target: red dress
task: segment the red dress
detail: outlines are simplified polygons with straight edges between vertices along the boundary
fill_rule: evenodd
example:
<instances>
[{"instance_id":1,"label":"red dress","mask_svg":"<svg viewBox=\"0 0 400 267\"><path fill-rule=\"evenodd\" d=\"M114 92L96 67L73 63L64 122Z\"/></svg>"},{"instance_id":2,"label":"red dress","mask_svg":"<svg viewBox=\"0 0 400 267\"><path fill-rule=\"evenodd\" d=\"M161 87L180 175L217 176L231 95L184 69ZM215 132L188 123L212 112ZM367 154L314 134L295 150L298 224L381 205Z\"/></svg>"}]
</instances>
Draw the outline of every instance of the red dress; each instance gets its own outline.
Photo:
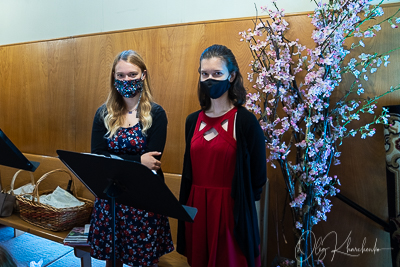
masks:
<instances>
[{"instance_id":1,"label":"red dress","mask_svg":"<svg viewBox=\"0 0 400 267\"><path fill-rule=\"evenodd\" d=\"M233 206L234 202L231 196L231 185L235 169L236 157L236 141L234 138L234 125L237 108L235 107L222 116L216 118L212 118L205 115L204 111L200 112L193 137L191 141L191 147L190 151L192 167L193 180L190 195L187 204L189 206L195 207L199 210L193 223L186 223L186 255L188 259L188 263L193 267L212 267L216 266L245 267L247 266L246 258L241 251L233 234L234 223L233 210ZM204 135L213 128L219 133L212 139L207 141ZM220 125L227 120L227 131ZM200 126L202 122L206 124L204 128L200 130Z\"/></svg>"}]
</instances>

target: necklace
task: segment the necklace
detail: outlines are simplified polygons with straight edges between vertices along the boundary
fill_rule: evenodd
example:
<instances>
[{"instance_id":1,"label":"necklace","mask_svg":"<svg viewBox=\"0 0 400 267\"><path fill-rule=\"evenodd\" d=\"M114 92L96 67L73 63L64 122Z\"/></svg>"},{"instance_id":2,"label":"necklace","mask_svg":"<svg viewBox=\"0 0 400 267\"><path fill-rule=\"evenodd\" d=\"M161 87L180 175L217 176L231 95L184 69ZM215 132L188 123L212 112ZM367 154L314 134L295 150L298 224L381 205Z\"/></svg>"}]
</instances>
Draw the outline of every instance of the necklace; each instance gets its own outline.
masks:
<instances>
[{"instance_id":1,"label":"necklace","mask_svg":"<svg viewBox=\"0 0 400 267\"><path fill-rule=\"evenodd\" d=\"M131 110L128 110L128 114L132 114L134 112L132 111L137 111L138 105L139 103L135 106L136 107Z\"/></svg>"}]
</instances>

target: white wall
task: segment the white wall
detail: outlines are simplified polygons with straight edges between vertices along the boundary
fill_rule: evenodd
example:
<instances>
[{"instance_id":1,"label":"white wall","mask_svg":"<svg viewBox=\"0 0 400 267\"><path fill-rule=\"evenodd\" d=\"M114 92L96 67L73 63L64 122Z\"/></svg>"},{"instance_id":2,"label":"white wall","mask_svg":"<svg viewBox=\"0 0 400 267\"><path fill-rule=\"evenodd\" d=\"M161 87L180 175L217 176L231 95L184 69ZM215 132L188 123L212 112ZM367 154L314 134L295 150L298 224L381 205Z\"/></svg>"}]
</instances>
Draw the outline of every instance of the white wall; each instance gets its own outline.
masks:
<instances>
[{"instance_id":1,"label":"white wall","mask_svg":"<svg viewBox=\"0 0 400 267\"><path fill-rule=\"evenodd\" d=\"M258 7L271 4L269 0L0 0L0 45L58 38L85 34L146 27L190 22L256 16L255 4ZM285 9L286 13L293 13L314 10L314 1L306 0L277 0L279 7ZM400 2L400 0L385 0L384 3Z\"/></svg>"}]
</instances>

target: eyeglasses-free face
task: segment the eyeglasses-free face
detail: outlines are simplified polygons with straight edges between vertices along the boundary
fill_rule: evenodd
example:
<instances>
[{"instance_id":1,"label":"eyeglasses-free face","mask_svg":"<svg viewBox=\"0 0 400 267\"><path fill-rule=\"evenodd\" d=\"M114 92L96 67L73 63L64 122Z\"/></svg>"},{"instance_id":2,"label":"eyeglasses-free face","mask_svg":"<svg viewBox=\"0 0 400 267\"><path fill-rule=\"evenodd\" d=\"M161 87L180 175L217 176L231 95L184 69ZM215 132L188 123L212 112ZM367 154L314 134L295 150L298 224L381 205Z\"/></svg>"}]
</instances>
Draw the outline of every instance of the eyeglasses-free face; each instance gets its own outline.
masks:
<instances>
[{"instance_id":1,"label":"eyeglasses-free face","mask_svg":"<svg viewBox=\"0 0 400 267\"><path fill-rule=\"evenodd\" d=\"M220 80L226 80L229 76L229 72L225 62L220 58L218 57L213 57L211 58L207 58L203 59L200 63L200 81L204 81L211 78L211 79Z\"/></svg>"},{"instance_id":2,"label":"eyeglasses-free face","mask_svg":"<svg viewBox=\"0 0 400 267\"><path fill-rule=\"evenodd\" d=\"M145 72L142 72L142 71L137 65L121 60L116 64L114 74L114 78L118 80L129 80L140 79L144 80L145 76Z\"/></svg>"}]
</instances>

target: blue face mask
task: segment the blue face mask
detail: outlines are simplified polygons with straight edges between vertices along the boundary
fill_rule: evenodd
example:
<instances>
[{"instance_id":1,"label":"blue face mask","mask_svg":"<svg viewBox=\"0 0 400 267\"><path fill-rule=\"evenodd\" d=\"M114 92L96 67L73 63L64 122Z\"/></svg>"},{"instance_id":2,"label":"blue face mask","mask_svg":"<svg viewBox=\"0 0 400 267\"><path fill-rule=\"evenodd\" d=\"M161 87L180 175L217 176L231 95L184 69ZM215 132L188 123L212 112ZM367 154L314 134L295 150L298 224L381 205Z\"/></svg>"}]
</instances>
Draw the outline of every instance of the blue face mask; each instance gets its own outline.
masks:
<instances>
[{"instance_id":1,"label":"blue face mask","mask_svg":"<svg viewBox=\"0 0 400 267\"><path fill-rule=\"evenodd\" d=\"M220 97L230 88L231 84L228 77L228 79L224 80L219 80L209 79L200 82L200 87L201 91L205 93L205 95L213 99L216 99Z\"/></svg>"},{"instance_id":2,"label":"blue face mask","mask_svg":"<svg viewBox=\"0 0 400 267\"><path fill-rule=\"evenodd\" d=\"M127 98L132 98L134 97L142 90L143 86L143 81L142 79L128 80L119 80L115 79L114 86L119 93L124 97Z\"/></svg>"}]
</instances>

